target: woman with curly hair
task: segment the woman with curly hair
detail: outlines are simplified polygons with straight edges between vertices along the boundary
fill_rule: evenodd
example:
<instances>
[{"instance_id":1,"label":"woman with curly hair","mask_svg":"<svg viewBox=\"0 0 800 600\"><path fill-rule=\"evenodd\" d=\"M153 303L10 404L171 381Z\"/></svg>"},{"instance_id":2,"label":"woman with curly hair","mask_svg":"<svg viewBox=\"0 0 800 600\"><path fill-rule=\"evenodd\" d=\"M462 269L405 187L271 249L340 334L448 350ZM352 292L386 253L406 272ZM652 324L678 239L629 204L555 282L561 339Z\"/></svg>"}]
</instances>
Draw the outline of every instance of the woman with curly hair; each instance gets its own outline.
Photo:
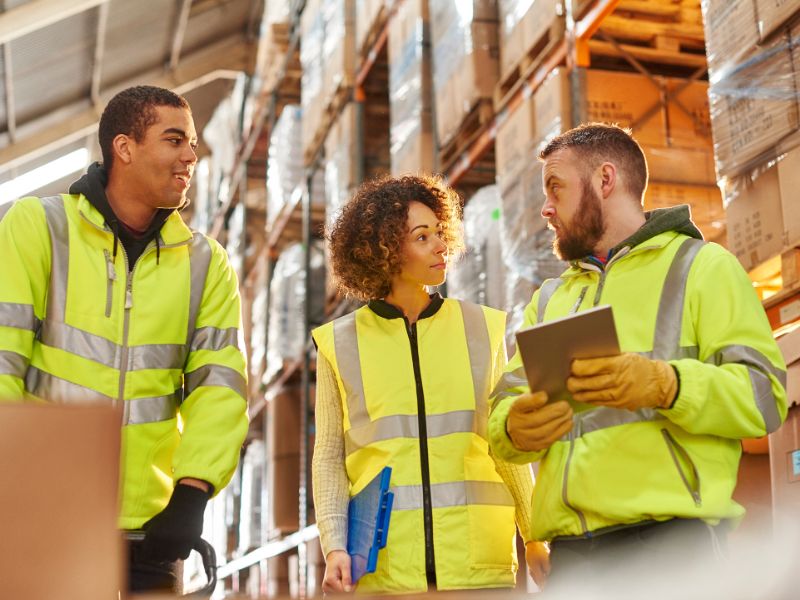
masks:
<instances>
[{"instance_id":1,"label":"woman with curly hair","mask_svg":"<svg viewBox=\"0 0 800 600\"><path fill-rule=\"evenodd\" d=\"M493 309L428 293L428 288L443 284L449 263L463 247L459 197L438 178L409 176L365 182L343 209L328 234L332 272L343 292L368 304L313 331L317 349L316 440L312 465L315 509L326 566L323 590L386 593L513 587L516 573L515 519L525 543L529 568L539 583L549 567L545 546L529 539L532 479L529 467L506 464L490 455L486 434L489 395L507 362L504 344L505 313ZM347 552L348 502L386 466L392 467L391 486L394 496L387 545L378 554L377 570L351 583L351 557Z\"/></svg>"}]
</instances>

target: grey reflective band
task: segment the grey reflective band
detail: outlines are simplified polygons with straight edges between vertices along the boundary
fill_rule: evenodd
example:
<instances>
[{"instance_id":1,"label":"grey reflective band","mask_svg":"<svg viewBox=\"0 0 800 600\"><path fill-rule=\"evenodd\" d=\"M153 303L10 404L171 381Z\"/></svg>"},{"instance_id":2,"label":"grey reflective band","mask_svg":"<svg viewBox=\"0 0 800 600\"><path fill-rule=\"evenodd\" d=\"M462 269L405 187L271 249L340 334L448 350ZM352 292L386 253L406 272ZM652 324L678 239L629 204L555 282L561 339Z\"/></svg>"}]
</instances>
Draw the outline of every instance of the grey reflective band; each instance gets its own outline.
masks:
<instances>
[{"instance_id":1,"label":"grey reflective band","mask_svg":"<svg viewBox=\"0 0 800 600\"><path fill-rule=\"evenodd\" d=\"M472 417L475 423L474 432L487 440L488 405L493 357L487 321L481 306L469 302L459 301L463 319L466 342L470 361L470 371L472 376L475 407ZM433 438L433 432L429 429L429 435Z\"/></svg>"},{"instance_id":2,"label":"grey reflective band","mask_svg":"<svg viewBox=\"0 0 800 600\"><path fill-rule=\"evenodd\" d=\"M654 347L651 355L652 359L668 360L673 359L680 346L680 339L688 275L695 257L704 245L704 241L693 238L688 238L682 243L673 259L663 285L657 316L654 337Z\"/></svg>"},{"instance_id":3,"label":"grey reflective band","mask_svg":"<svg viewBox=\"0 0 800 600\"><path fill-rule=\"evenodd\" d=\"M666 419L658 411L651 409L642 409L635 411L624 410L606 407L597 407L589 410L574 414L574 424L571 432L562 437L561 441L567 441L572 437L576 439L585 434L612 427L640 422L651 422Z\"/></svg>"},{"instance_id":4,"label":"grey reflective band","mask_svg":"<svg viewBox=\"0 0 800 600\"><path fill-rule=\"evenodd\" d=\"M24 330L37 331L41 323L35 316L33 305L26 304L5 302L0 302L0 326L15 328Z\"/></svg>"},{"instance_id":5,"label":"grey reflective band","mask_svg":"<svg viewBox=\"0 0 800 600\"><path fill-rule=\"evenodd\" d=\"M117 350L119 346L113 342L104 338L71 326L61 321L46 319L42 324L40 340L44 345L60 349L75 355L113 368L117 367L116 363L118 354Z\"/></svg>"},{"instance_id":6,"label":"grey reflective band","mask_svg":"<svg viewBox=\"0 0 800 600\"><path fill-rule=\"evenodd\" d=\"M44 208L51 241L51 257L50 284L48 292L46 319L54 322L65 323L65 313L69 259L69 227L62 196L42 197L41 202Z\"/></svg>"},{"instance_id":7,"label":"grey reflective band","mask_svg":"<svg viewBox=\"0 0 800 600\"><path fill-rule=\"evenodd\" d=\"M183 369L188 351L186 345L182 344L145 344L147 345L129 346L128 359L129 363L127 371L136 371L148 369Z\"/></svg>"},{"instance_id":8,"label":"grey reflective band","mask_svg":"<svg viewBox=\"0 0 800 600\"><path fill-rule=\"evenodd\" d=\"M246 383L244 377L238 372L232 368L214 364L202 366L195 370L184 375L185 389L186 398L198 388L206 386L221 387L228 388L235 392L244 399L247 399L246 388Z\"/></svg>"},{"instance_id":9,"label":"grey reflective band","mask_svg":"<svg viewBox=\"0 0 800 600\"><path fill-rule=\"evenodd\" d=\"M547 304L555 292L564 282L564 280L560 278L546 280L540 288L537 309L537 323L541 323L543 319Z\"/></svg>"},{"instance_id":10,"label":"grey reflective band","mask_svg":"<svg viewBox=\"0 0 800 600\"><path fill-rule=\"evenodd\" d=\"M24 378L28 367L29 361L27 358L15 352L7 350L0 350L0 375L9 375Z\"/></svg>"},{"instance_id":11,"label":"grey reflective band","mask_svg":"<svg viewBox=\"0 0 800 600\"><path fill-rule=\"evenodd\" d=\"M131 399L124 401L124 408L123 425L134 425L165 421L175 418L177 414L178 400L176 393L166 396L149 398Z\"/></svg>"},{"instance_id":12,"label":"grey reflective band","mask_svg":"<svg viewBox=\"0 0 800 600\"><path fill-rule=\"evenodd\" d=\"M31 366L27 370L25 389L35 396L51 402L64 403L84 403L101 402L114 403L114 398L107 396L87 387L73 383Z\"/></svg>"},{"instance_id":13,"label":"grey reflective band","mask_svg":"<svg viewBox=\"0 0 800 600\"><path fill-rule=\"evenodd\" d=\"M510 392L511 389L523 386L528 386L527 378L523 367L519 367L513 371L504 373L498 382L491 394L493 399L492 410L505 398L520 395L516 392Z\"/></svg>"},{"instance_id":14,"label":"grey reflective band","mask_svg":"<svg viewBox=\"0 0 800 600\"><path fill-rule=\"evenodd\" d=\"M419 438L419 423L417 414L411 415L394 415L383 417L357 427L352 427L345 434L346 454L349 455L374 442L398 438ZM465 410L438 414L426 415L427 435L428 439L456 433L477 433L473 410Z\"/></svg>"},{"instance_id":15,"label":"grey reflective band","mask_svg":"<svg viewBox=\"0 0 800 600\"><path fill-rule=\"evenodd\" d=\"M358 345L356 323L357 310L334 321L333 326L334 344L337 367L345 389L345 399L347 403L349 420L352 428L356 429L370 425L370 418L366 406Z\"/></svg>"},{"instance_id":16,"label":"grey reflective band","mask_svg":"<svg viewBox=\"0 0 800 600\"><path fill-rule=\"evenodd\" d=\"M695 346L680 346L671 358L671 360L688 359L699 359L699 347ZM649 358L654 358L654 351L647 351L645 352L636 352L640 355Z\"/></svg>"},{"instance_id":17,"label":"grey reflective band","mask_svg":"<svg viewBox=\"0 0 800 600\"><path fill-rule=\"evenodd\" d=\"M504 483L496 482L467 481L458 481L445 483L435 483L430 486L432 505L433 509L472 505L485 505L514 506L513 498ZM408 486L392 486L391 490L394 494L392 511L417 510L422 510L422 485L410 485Z\"/></svg>"},{"instance_id":18,"label":"grey reflective band","mask_svg":"<svg viewBox=\"0 0 800 600\"><path fill-rule=\"evenodd\" d=\"M741 364L747 367L756 406L764 419L766 431L770 433L776 430L781 425L781 421L772 387L772 383L768 376L770 374L774 376L785 389L786 385L786 372L773 366L768 358L753 348L741 345L731 345L720 350L706 361L716 365L731 364Z\"/></svg>"},{"instance_id":19,"label":"grey reflective band","mask_svg":"<svg viewBox=\"0 0 800 600\"><path fill-rule=\"evenodd\" d=\"M192 242L189 247L190 259L190 302L187 327L187 345L190 345L194 337L197 318L202 300L212 254L209 242L204 235L198 232L194 232Z\"/></svg>"},{"instance_id":20,"label":"grey reflective band","mask_svg":"<svg viewBox=\"0 0 800 600\"><path fill-rule=\"evenodd\" d=\"M208 326L195 329L191 344L191 351L202 350L220 351L229 346L238 347L239 330L235 327L224 329Z\"/></svg>"}]
</instances>

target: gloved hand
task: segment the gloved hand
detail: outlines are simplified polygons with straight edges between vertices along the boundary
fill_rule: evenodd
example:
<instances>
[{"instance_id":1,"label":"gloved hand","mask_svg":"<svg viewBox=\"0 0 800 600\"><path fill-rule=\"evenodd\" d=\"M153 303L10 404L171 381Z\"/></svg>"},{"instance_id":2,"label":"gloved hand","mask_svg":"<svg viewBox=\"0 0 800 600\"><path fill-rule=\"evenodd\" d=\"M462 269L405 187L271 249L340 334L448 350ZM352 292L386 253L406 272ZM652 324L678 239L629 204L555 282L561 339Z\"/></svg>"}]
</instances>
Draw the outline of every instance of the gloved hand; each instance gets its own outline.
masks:
<instances>
[{"instance_id":1,"label":"gloved hand","mask_svg":"<svg viewBox=\"0 0 800 600\"><path fill-rule=\"evenodd\" d=\"M576 401L621 409L634 410L645 408L670 408L676 396L678 388L678 381L676 373L672 366L665 361L649 359L634 353L625 353L617 356L588 359L577 359L572 362L571 375L567 380L567 387Z\"/></svg>"},{"instance_id":2,"label":"gloved hand","mask_svg":"<svg viewBox=\"0 0 800 600\"><path fill-rule=\"evenodd\" d=\"M534 581L540 589L544 589L545 584L550 571L549 547L544 542L530 541L525 545L525 556L527 565L530 573Z\"/></svg>"},{"instance_id":3,"label":"gloved hand","mask_svg":"<svg viewBox=\"0 0 800 600\"><path fill-rule=\"evenodd\" d=\"M188 557L196 541L201 537L203 526L203 515L209 495L206 491L192 486L178 483L166 507L142 526L146 533L144 541L144 554L154 560L171 562Z\"/></svg>"},{"instance_id":4,"label":"gloved hand","mask_svg":"<svg viewBox=\"0 0 800 600\"><path fill-rule=\"evenodd\" d=\"M573 424L571 408L565 400L547 404L547 394L543 392L536 392L521 395L515 399L509 411L506 423L506 430L512 443L517 449L525 451L535 451L547 449L556 441L572 429Z\"/></svg>"}]
</instances>

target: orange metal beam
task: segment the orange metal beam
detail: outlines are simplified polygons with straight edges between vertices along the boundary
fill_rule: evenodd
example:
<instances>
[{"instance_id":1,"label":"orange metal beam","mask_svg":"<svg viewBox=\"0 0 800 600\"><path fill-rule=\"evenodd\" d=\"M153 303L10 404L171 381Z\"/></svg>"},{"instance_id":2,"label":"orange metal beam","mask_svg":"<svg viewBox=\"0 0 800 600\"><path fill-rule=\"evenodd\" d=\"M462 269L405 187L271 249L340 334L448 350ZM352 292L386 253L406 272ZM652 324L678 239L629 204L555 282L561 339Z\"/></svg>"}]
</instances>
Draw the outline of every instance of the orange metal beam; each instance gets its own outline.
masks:
<instances>
[{"instance_id":1,"label":"orange metal beam","mask_svg":"<svg viewBox=\"0 0 800 600\"><path fill-rule=\"evenodd\" d=\"M599 0L584 16L584 17L575 23L574 32L574 38L575 42L574 53L572 57L572 64L579 67L589 67L591 62L590 57L589 40L599 28L602 22L616 7L619 3L619 0Z\"/></svg>"}]
</instances>

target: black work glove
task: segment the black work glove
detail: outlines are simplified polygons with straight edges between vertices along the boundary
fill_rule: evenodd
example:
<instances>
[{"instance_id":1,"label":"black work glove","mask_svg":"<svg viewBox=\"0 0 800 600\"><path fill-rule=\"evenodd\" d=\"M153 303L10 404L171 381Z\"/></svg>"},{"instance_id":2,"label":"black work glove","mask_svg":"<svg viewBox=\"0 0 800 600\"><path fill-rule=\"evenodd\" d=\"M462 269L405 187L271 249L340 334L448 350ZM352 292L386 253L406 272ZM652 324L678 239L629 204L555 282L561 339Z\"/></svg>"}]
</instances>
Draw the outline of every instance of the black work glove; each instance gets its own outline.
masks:
<instances>
[{"instance_id":1,"label":"black work glove","mask_svg":"<svg viewBox=\"0 0 800 600\"><path fill-rule=\"evenodd\" d=\"M154 560L174 562L179 559L186 559L201 536L203 527L203 517L209 494L202 489L179 483L175 488L167 506L142 526L146 533L144 541L144 555Z\"/></svg>"}]
</instances>

